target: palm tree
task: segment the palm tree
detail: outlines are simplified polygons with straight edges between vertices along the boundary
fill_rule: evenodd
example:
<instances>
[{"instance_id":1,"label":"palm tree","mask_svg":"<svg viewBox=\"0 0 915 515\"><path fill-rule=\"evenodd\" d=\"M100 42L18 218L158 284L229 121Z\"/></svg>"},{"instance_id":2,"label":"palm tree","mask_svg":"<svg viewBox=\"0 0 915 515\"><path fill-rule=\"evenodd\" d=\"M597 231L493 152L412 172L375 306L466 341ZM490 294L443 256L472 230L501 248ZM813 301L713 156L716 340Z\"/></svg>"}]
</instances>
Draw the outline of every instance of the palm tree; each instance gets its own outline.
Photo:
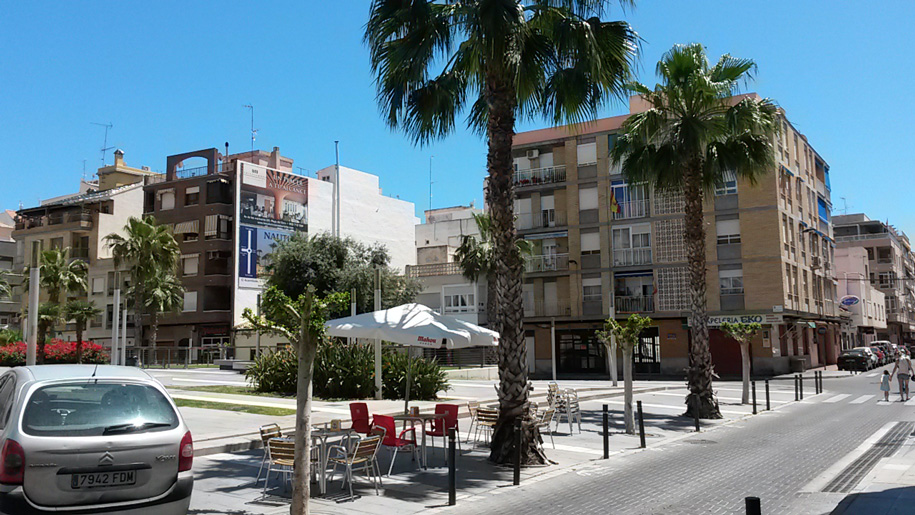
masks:
<instances>
[{"instance_id":1,"label":"palm tree","mask_svg":"<svg viewBox=\"0 0 915 515\"><path fill-rule=\"evenodd\" d=\"M0 270L0 299L6 298L11 296L12 292L10 283L6 277L8 273L4 270Z\"/></svg>"},{"instance_id":2,"label":"palm tree","mask_svg":"<svg viewBox=\"0 0 915 515\"><path fill-rule=\"evenodd\" d=\"M154 217L148 216L141 219L134 217L129 218L124 228L124 235L113 233L104 238L111 251L114 259L115 270L120 270L121 265L126 265L131 279L131 289L136 320L137 339L145 344L142 322L143 309L148 307L146 281L165 270L174 272L177 268L180 255L180 249L168 226L157 224ZM152 340L152 347L155 347L156 340Z\"/></svg>"},{"instance_id":3,"label":"palm tree","mask_svg":"<svg viewBox=\"0 0 915 515\"><path fill-rule=\"evenodd\" d=\"M38 308L37 327L37 341L36 364L43 364L45 360L45 346L48 335L61 320L61 309L59 305L51 302L40 303Z\"/></svg>"},{"instance_id":4,"label":"palm tree","mask_svg":"<svg viewBox=\"0 0 915 515\"><path fill-rule=\"evenodd\" d=\"M39 283L48 293L48 302L60 305L61 294L85 292L87 288L87 278L88 266L83 260L69 258L69 248L58 249L53 248L41 252L39 259ZM24 279L23 287L28 290L28 266L24 271Z\"/></svg>"},{"instance_id":5,"label":"palm tree","mask_svg":"<svg viewBox=\"0 0 915 515\"><path fill-rule=\"evenodd\" d=\"M75 299L68 302L64 307L63 311L65 319L74 321L76 333L76 359L77 363L81 363L82 352L83 332L89 321L101 314L101 310L95 306L94 302Z\"/></svg>"},{"instance_id":6,"label":"palm tree","mask_svg":"<svg viewBox=\"0 0 915 515\"><path fill-rule=\"evenodd\" d=\"M365 35L377 88L377 100L389 126L403 130L419 145L452 133L457 115L469 106L468 125L488 140L486 197L492 219L495 290L500 322L500 416L492 441L491 461L507 463L514 454L512 436L515 419L526 415L528 399L526 352L523 331L522 281L523 263L515 245L512 143L516 118L544 117L552 123L575 123L593 119L603 104L622 95L636 54L637 36L625 21L605 22L599 18L607 9L604 2L592 0L514 0L425 1L373 0ZM525 463L543 463L545 459L534 431L526 431L523 446Z\"/></svg>"},{"instance_id":7,"label":"palm tree","mask_svg":"<svg viewBox=\"0 0 915 515\"><path fill-rule=\"evenodd\" d=\"M158 318L160 313L172 313L180 311L183 306L183 295L185 290L181 282L172 269L159 269L150 277L145 280L144 287L146 303L144 307L149 311L151 317L150 324L150 338L154 343L157 339L158 325Z\"/></svg>"},{"instance_id":8,"label":"palm tree","mask_svg":"<svg viewBox=\"0 0 915 515\"><path fill-rule=\"evenodd\" d=\"M675 46L664 55L656 68L662 82L653 90L641 84L632 84L630 88L648 102L650 108L627 118L611 154L612 163L621 165L623 175L631 182L647 182L657 189L681 193L685 198L685 241L687 253L689 285L689 321L691 341L687 375L690 392L686 400L688 416L697 408L700 418L720 418L719 406L712 390L713 370L709 345L706 287L706 252L703 219L703 199L707 191L724 181L725 174L735 173L753 184L757 178L773 169L775 164L772 141L777 130L777 108L770 100L738 96L740 83L751 78L755 68L754 61L724 55L712 66L702 45Z\"/></svg>"}]
</instances>

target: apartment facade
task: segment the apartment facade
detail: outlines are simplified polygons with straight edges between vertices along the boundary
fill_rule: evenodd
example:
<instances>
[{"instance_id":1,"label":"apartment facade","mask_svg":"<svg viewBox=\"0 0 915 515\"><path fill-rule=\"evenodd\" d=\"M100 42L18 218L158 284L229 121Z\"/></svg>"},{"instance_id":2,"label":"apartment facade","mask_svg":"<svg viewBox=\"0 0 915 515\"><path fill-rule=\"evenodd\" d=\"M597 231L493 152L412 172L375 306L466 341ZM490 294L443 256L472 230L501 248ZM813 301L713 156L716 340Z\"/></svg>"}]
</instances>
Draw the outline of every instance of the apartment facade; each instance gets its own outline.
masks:
<instances>
[{"instance_id":1,"label":"apartment facade","mask_svg":"<svg viewBox=\"0 0 915 515\"><path fill-rule=\"evenodd\" d=\"M887 317L885 301L885 294L870 282L870 262L867 251L862 247L843 247L840 241L837 245L835 256L840 310L848 315L847 322L842 328L841 349L846 349L867 345L878 338L878 334L887 334ZM840 229L838 224L835 229L838 235ZM837 239L842 237L837 235Z\"/></svg>"},{"instance_id":2,"label":"apartment facade","mask_svg":"<svg viewBox=\"0 0 915 515\"><path fill-rule=\"evenodd\" d=\"M540 376L551 375L554 365L558 375L599 374L607 373L607 353L593 335L607 317L626 318L631 312L650 316L655 324L645 332L633 358L637 373L681 374L688 363L687 282L682 196L650 190L646 185L627 184L619 170L611 167L608 154L627 115L597 120L583 127L560 127L518 133L514 142L517 231L534 244L534 255L527 259L524 285L525 327L532 372ZM751 348L755 373L780 373L796 367L834 362L838 352L839 314L835 299L835 277L828 165L783 115L781 132L774 144L777 166L754 186L731 176L706 197L708 292L713 362L719 375L740 373L739 346L715 328L725 321L755 321L764 325ZM646 107L637 97L630 100L630 115Z\"/></svg>"},{"instance_id":3,"label":"apartment facade","mask_svg":"<svg viewBox=\"0 0 915 515\"><path fill-rule=\"evenodd\" d=\"M117 284L113 257L104 239L109 234L123 234L123 228L130 216L143 216L143 183L157 175L146 167L136 169L125 164L123 151L115 150L114 164L97 169L98 179L94 181L81 181L79 192L42 201L39 206L18 210L14 229L12 233L16 246L15 270L21 271L25 265L31 262L33 245L37 242L41 249L70 247L70 258L86 261L88 267L87 281L88 292L70 297L92 301L104 313L88 323L83 337L110 348L114 309L114 294ZM133 346L135 342L133 313L127 317L127 346ZM19 309L22 313L27 306L28 293L19 291ZM63 333L64 338L75 338L75 327L68 322ZM125 273L120 278L122 292L130 285ZM26 331L31 330L23 318L22 325ZM44 292L39 300L47 300Z\"/></svg>"},{"instance_id":4,"label":"apartment facade","mask_svg":"<svg viewBox=\"0 0 915 515\"><path fill-rule=\"evenodd\" d=\"M885 330L876 330L877 339L908 345L915 344L915 260L908 237L890 224L868 218L865 214L860 214L839 215L835 217L835 227L837 244L840 249L862 249L866 256L868 268L866 276L870 284L878 289L884 294L887 317Z\"/></svg>"},{"instance_id":5,"label":"apartment facade","mask_svg":"<svg viewBox=\"0 0 915 515\"><path fill-rule=\"evenodd\" d=\"M0 215L0 272L11 286L12 294L8 296L0 296L0 329L19 329L20 299L20 294L17 288L21 281L20 270L15 270L14 265L16 258L16 244L12 237L12 233L15 227L16 212L9 210L1 210Z\"/></svg>"},{"instance_id":6,"label":"apartment facade","mask_svg":"<svg viewBox=\"0 0 915 515\"><path fill-rule=\"evenodd\" d=\"M144 212L171 226L181 249L181 279L186 289L182 313L161 316L157 345L165 347L194 347L217 350L223 354L232 346L238 359L248 359L257 344L254 334L236 330L243 322L242 315L245 308L256 310L258 296L264 288L270 252L275 244L298 232L314 234L331 231L339 225L341 236L348 236L365 243L385 244L392 256L392 265L400 269L415 262L414 231L416 220L411 203L382 195L377 176L345 167L319 169L316 179L293 173L293 160L281 155L277 146L271 152L255 151L226 155L213 148L168 156L166 174L145 187ZM183 167L191 159L206 163L201 166ZM334 201L338 176L340 186L339 205ZM277 343L265 337L261 341L266 345Z\"/></svg>"}]
</instances>

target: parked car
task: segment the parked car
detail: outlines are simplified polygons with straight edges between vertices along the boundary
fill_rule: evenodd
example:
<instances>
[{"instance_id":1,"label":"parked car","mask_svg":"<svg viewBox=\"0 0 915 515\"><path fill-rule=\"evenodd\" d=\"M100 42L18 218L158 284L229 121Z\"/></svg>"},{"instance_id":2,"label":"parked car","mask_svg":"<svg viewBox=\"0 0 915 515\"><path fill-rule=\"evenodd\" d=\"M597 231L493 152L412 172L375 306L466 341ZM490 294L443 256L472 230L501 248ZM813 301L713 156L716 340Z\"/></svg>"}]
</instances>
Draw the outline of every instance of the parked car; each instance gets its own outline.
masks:
<instances>
[{"instance_id":1,"label":"parked car","mask_svg":"<svg viewBox=\"0 0 915 515\"><path fill-rule=\"evenodd\" d=\"M888 341L884 340L877 340L870 343L871 346L878 346L887 356L887 362L891 362L895 360L897 353L895 345Z\"/></svg>"},{"instance_id":2,"label":"parked car","mask_svg":"<svg viewBox=\"0 0 915 515\"><path fill-rule=\"evenodd\" d=\"M870 347L857 347L850 350L859 350L864 353L868 357L869 361L868 369L874 368L878 366L878 357Z\"/></svg>"},{"instance_id":3,"label":"parked car","mask_svg":"<svg viewBox=\"0 0 915 515\"><path fill-rule=\"evenodd\" d=\"M843 351L837 358L837 366L839 370L860 371L865 371L871 369L871 358L865 353L863 349L857 348Z\"/></svg>"},{"instance_id":4,"label":"parked car","mask_svg":"<svg viewBox=\"0 0 915 515\"><path fill-rule=\"evenodd\" d=\"M108 513L174 515L187 514L193 487L193 443L191 434L164 387L144 371L133 367L82 365L44 365L12 368L0 377L0 513L7 515L25 515L55 513L103 514Z\"/></svg>"},{"instance_id":5,"label":"parked car","mask_svg":"<svg viewBox=\"0 0 915 515\"><path fill-rule=\"evenodd\" d=\"M882 366L887 364L887 360L886 355L879 347L875 346L870 346L871 350L873 351L877 358L877 362L878 366Z\"/></svg>"}]
</instances>

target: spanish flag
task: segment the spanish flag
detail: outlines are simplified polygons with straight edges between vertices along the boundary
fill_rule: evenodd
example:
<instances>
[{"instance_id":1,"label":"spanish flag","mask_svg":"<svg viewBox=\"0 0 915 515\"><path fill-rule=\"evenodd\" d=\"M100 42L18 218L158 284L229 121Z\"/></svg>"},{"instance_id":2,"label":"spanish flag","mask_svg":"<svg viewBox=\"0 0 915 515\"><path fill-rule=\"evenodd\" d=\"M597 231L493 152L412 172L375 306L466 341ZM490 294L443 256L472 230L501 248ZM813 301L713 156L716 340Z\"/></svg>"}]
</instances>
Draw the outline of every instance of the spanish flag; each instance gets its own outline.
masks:
<instances>
[{"instance_id":1,"label":"spanish flag","mask_svg":"<svg viewBox=\"0 0 915 515\"><path fill-rule=\"evenodd\" d=\"M613 188L611 188L610 207L610 211L615 214L620 212L620 206L615 196L615 192Z\"/></svg>"}]
</instances>

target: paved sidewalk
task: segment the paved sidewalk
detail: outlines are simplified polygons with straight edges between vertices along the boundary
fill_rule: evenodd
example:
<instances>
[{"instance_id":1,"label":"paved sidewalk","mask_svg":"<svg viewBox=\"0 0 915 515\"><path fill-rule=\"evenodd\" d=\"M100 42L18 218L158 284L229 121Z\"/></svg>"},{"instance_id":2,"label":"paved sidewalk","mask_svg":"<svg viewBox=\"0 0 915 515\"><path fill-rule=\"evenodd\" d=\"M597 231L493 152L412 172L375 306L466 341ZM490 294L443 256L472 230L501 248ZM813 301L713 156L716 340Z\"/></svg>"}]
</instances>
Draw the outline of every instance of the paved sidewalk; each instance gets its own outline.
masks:
<instances>
[{"instance_id":1,"label":"paved sidewalk","mask_svg":"<svg viewBox=\"0 0 915 515\"><path fill-rule=\"evenodd\" d=\"M882 515L915 513L915 441L911 434L899 451L891 457L884 458L877 462L873 469L862 479L860 484L832 511L832 515Z\"/></svg>"}]
</instances>

